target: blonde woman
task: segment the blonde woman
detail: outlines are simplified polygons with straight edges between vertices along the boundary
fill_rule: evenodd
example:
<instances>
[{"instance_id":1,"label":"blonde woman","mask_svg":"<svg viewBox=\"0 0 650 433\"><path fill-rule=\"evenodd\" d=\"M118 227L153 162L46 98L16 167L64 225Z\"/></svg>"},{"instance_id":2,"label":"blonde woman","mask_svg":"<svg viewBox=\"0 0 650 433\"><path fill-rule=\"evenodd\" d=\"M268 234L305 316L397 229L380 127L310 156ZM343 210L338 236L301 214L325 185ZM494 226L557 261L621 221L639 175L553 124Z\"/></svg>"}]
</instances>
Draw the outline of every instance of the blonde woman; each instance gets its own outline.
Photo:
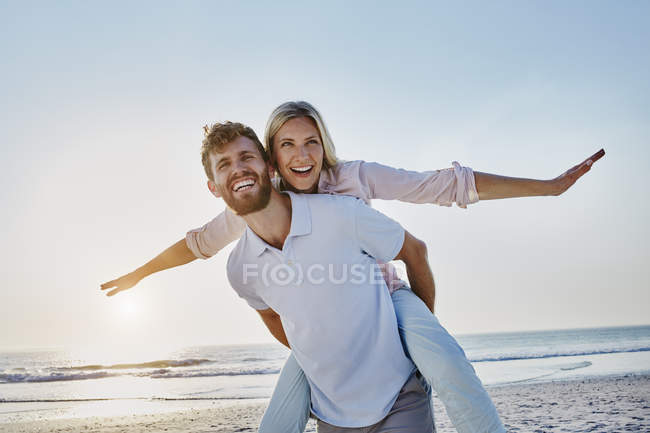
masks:
<instances>
[{"instance_id":1,"label":"blonde woman","mask_svg":"<svg viewBox=\"0 0 650 433\"><path fill-rule=\"evenodd\" d=\"M276 187L304 193L321 193L353 195L369 203L371 199L394 199L414 203L432 203L449 207L453 202L462 208L479 200L529 196L558 195L565 191L605 153L601 151L552 180L519 179L475 172L454 162L453 168L426 172L414 172L362 161L341 161L337 159L334 145L322 117L312 105L301 101L282 104L270 115L263 142L277 175ZM434 293L418 287L411 289L397 277L389 263L383 270L388 289L391 293L405 351L440 397L453 424L459 432L501 432L505 430L491 401L460 346L439 323L433 314ZM203 227L187 232L186 237L134 272L102 285L102 290L110 289L109 296L132 287L144 277L158 271L191 262L197 258L207 259L241 236L245 229L244 221L227 209ZM282 370L275 390L260 426L259 432L303 432L310 406L309 385L297 362L291 355ZM265 323L276 337L282 334L281 324L271 323L262 316ZM203 162L207 176L211 178L208 155L203 154ZM214 192L214 183L208 180L208 187ZM288 345L285 339L278 338L283 344Z\"/></svg>"}]
</instances>

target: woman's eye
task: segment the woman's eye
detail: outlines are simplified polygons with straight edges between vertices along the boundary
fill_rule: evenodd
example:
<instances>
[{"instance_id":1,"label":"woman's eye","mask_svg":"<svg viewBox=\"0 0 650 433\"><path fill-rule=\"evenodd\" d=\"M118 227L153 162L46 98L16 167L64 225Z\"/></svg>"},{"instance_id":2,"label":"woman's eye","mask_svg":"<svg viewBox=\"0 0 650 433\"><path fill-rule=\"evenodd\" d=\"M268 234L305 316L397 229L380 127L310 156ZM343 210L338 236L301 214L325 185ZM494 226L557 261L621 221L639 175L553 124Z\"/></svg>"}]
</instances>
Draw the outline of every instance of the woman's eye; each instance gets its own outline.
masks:
<instances>
[{"instance_id":1,"label":"woman's eye","mask_svg":"<svg viewBox=\"0 0 650 433\"><path fill-rule=\"evenodd\" d=\"M287 142L283 142L282 144L281 142L281 147L286 147L291 145L293 143Z\"/></svg>"},{"instance_id":2,"label":"woman's eye","mask_svg":"<svg viewBox=\"0 0 650 433\"><path fill-rule=\"evenodd\" d=\"M320 143L316 140L312 140L308 141L308 144L320 145Z\"/></svg>"}]
</instances>

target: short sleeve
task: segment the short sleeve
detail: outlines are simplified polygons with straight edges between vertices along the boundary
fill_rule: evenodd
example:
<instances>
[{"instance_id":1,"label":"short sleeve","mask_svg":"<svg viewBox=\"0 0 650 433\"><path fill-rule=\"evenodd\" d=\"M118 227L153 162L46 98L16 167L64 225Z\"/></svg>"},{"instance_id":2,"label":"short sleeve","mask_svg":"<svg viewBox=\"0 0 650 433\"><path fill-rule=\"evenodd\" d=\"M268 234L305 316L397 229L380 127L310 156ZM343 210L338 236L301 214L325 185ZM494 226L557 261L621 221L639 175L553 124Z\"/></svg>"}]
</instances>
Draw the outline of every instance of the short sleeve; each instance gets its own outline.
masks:
<instances>
[{"instance_id":1,"label":"short sleeve","mask_svg":"<svg viewBox=\"0 0 650 433\"><path fill-rule=\"evenodd\" d=\"M356 236L362 250L379 261L388 262L394 259L400 251L403 245L405 232L401 225L395 221L365 204L362 200L355 200L355 226Z\"/></svg>"},{"instance_id":2,"label":"short sleeve","mask_svg":"<svg viewBox=\"0 0 650 433\"><path fill-rule=\"evenodd\" d=\"M239 290L235 288L235 289L239 296L247 302L249 306L256 310L265 310L270 308L257 294L244 290Z\"/></svg>"},{"instance_id":3,"label":"short sleeve","mask_svg":"<svg viewBox=\"0 0 650 433\"><path fill-rule=\"evenodd\" d=\"M256 291L255 286L251 281L247 282L244 282L244 273L247 272L246 268L247 264L237 258L238 253L237 249L232 252L227 264L227 276L230 284L240 298L244 299L251 307L257 310L265 310L270 308Z\"/></svg>"},{"instance_id":4,"label":"short sleeve","mask_svg":"<svg viewBox=\"0 0 650 433\"><path fill-rule=\"evenodd\" d=\"M246 227L245 221L227 208L211 221L199 228L191 230L186 233L186 244L197 258L208 259L233 241L239 239L244 232Z\"/></svg>"}]
</instances>

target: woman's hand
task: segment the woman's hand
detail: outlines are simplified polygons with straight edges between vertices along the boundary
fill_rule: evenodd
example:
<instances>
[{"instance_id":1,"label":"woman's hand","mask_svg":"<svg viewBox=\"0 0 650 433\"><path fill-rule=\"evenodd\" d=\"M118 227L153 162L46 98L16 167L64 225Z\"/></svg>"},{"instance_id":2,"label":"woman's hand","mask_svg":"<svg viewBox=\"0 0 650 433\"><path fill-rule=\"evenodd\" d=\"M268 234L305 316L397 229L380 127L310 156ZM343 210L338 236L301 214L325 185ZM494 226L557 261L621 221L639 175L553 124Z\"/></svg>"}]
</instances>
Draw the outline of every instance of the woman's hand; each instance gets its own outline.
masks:
<instances>
[{"instance_id":1,"label":"woman's hand","mask_svg":"<svg viewBox=\"0 0 650 433\"><path fill-rule=\"evenodd\" d=\"M112 296L122 291L129 289L146 277L157 272L174 267L183 265L198 259L190 249L189 250L184 237L171 246L141 267L130 273L111 281L101 284L101 290L114 289L107 293L107 296Z\"/></svg>"},{"instance_id":2,"label":"woman's hand","mask_svg":"<svg viewBox=\"0 0 650 433\"><path fill-rule=\"evenodd\" d=\"M107 296L112 296L122 291L127 290L136 285L143 277L137 274L137 272L132 272L114 280L101 284L101 290L114 289L107 293Z\"/></svg>"},{"instance_id":3,"label":"woman's hand","mask_svg":"<svg viewBox=\"0 0 650 433\"><path fill-rule=\"evenodd\" d=\"M581 176L591 169L592 164L604 155L605 151L602 149L581 163L571 168L561 175L551 180L542 180L522 178L515 178L474 171L475 183L480 200L486 200L510 198L540 196L556 196L561 194L574 184Z\"/></svg>"},{"instance_id":4,"label":"woman's hand","mask_svg":"<svg viewBox=\"0 0 650 433\"><path fill-rule=\"evenodd\" d=\"M582 176L589 171L594 163L605 155L604 149L601 149L593 155L589 157L584 161L576 165L557 177L549 181L548 182L550 186L551 195L559 196L569 188Z\"/></svg>"}]
</instances>

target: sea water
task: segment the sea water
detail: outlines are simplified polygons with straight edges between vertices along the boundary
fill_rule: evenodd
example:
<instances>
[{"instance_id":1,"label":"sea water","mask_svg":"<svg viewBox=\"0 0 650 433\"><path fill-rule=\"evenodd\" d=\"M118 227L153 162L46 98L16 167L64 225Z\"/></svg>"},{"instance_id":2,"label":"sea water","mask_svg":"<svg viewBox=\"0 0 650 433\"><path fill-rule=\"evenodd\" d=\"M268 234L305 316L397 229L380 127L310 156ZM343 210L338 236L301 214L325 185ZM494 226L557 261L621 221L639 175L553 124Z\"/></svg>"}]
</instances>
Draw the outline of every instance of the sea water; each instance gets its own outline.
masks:
<instances>
[{"instance_id":1,"label":"sea water","mask_svg":"<svg viewBox=\"0 0 650 433\"><path fill-rule=\"evenodd\" d=\"M183 407L199 408L244 401L264 400L270 396L279 372L289 351L279 344L258 345L203 346L180 348L145 360L142 355L132 359L108 358L104 361L77 351L45 349L0 352L0 422L63 417L101 415L106 416L167 411ZM488 386L616 375L650 373L650 326L562 330L471 335L461 335L456 337L484 384Z\"/></svg>"}]
</instances>

